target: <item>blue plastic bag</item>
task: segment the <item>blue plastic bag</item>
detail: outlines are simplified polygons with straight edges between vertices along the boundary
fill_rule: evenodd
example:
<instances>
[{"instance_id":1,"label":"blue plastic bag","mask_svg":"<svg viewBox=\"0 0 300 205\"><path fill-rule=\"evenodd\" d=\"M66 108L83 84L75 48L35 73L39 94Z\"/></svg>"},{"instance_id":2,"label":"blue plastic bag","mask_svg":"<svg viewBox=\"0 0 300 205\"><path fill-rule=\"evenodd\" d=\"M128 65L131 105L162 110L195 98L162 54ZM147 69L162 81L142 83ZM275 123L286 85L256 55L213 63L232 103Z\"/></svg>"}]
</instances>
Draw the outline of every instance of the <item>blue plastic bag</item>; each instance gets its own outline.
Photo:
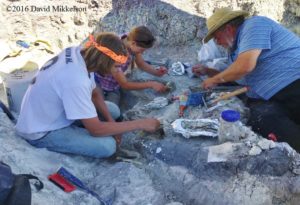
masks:
<instances>
[{"instance_id":1,"label":"blue plastic bag","mask_svg":"<svg viewBox=\"0 0 300 205\"><path fill-rule=\"evenodd\" d=\"M189 106L197 106L201 105L202 107L204 104L203 102L204 98L204 94L206 93L200 92L195 92L197 93L193 93L189 94L187 104Z\"/></svg>"}]
</instances>

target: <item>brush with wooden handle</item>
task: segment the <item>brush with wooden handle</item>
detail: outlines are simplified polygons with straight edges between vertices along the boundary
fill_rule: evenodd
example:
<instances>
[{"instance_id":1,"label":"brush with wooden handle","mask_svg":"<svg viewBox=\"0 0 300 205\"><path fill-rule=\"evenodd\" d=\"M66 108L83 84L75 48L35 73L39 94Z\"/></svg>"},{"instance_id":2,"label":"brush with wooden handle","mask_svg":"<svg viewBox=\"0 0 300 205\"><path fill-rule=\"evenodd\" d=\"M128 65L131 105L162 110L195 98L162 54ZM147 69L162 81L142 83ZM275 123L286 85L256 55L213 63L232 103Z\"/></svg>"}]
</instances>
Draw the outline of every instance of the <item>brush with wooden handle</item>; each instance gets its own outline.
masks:
<instances>
[{"instance_id":1,"label":"brush with wooden handle","mask_svg":"<svg viewBox=\"0 0 300 205\"><path fill-rule=\"evenodd\" d=\"M234 91L227 93L224 94L215 99L214 99L209 103L214 104L222 100L226 100L232 97L239 95L248 91L249 89L249 87L244 87L239 89L238 89Z\"/></svg>"}]
</instances>

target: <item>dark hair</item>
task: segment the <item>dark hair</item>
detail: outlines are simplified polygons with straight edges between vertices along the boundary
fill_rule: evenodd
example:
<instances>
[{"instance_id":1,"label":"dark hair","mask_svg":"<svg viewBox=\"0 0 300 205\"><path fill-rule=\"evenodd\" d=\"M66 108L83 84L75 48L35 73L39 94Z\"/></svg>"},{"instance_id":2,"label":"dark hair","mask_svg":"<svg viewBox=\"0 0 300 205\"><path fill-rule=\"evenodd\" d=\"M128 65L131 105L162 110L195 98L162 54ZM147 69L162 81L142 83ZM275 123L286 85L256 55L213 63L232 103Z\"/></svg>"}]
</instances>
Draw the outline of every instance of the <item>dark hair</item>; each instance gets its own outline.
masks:
<instances>
[{"instance_id":1,"label":"dark hair","mask_svg":"<svg viewBox=\"0 0 300 205\"><path fill-rule=\"evenodd\" d=\"M105 54L103 53L93 46L91 46L86 48L82 49L81 53L85 61L87 68L88 72L89 71L97 70L94 72L96 72L102 75L105 74L110 74L115 61ZM126 49L124 44L118 36L112 33L100 33L95 35L95 41L100 45L108 48L118 55L127 55L127 49Z\"/></svg>"},{"instance_id":2,"label":"dark hair","mask_svg":"<svg viewBox=\"0 0 300 205\"><path fill-rule=\"evenodd\" d=\"M144 48L151 48L153 45L155 41L155 39L150 30L145 26L140 26L133 28L127 36L128 40L135 41L137 45L138 46Z\"/></svg>"}]
</instances>

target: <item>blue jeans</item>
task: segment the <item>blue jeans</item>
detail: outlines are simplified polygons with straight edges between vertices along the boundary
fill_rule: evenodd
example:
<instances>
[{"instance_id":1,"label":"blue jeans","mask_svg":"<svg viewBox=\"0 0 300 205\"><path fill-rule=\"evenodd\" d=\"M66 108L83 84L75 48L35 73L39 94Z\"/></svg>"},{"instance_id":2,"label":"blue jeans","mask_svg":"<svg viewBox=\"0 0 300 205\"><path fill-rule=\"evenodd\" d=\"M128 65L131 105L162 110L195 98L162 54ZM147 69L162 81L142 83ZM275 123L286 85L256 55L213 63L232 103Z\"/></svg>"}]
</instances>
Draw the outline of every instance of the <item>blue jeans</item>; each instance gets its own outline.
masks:
<instances>
[{"instance_id":1,"label":"blue jeans","mask_svg":"<svg viewBox=\"0 0 300 205\"><path fill-rule=\"evenodd\" d=\"M108 157L112 155L116 152L116 142L112 136L102 137L97 137L91 136L87 130L83 128L79 127L75 125L71 125L71 126L49 132L47 135L40 139L36 140L27 140L30 144L38 148L46 148L51 151L65 153L77 154L92 157L99 158L103 158ZM114 119L118 118L120 115L120 111L118 107L113 103L105 101L111 114Z\"/></svg>"},{"instance_id":2,"label":"blue jeans","mask_svg":"<svg viewBox=\"0 0 300 205\"><path fill-rule=\"evenodd\" d=\"M121 96L121 92L119 88L118 90L112 91L103 91L104 97L106 101L112 102L116 104L117 105L121 104L120 103Z\"/></svg>"}]
</instances>

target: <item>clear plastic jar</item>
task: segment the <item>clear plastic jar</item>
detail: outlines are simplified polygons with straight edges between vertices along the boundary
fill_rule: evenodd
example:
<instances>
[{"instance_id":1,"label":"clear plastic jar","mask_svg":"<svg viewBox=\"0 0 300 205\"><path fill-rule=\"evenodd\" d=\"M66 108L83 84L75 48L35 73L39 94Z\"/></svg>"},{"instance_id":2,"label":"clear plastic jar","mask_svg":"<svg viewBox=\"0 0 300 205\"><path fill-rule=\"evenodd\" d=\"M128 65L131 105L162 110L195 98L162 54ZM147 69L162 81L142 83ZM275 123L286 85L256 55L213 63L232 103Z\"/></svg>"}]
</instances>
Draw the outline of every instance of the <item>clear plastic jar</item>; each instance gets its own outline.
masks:
<instances>
[{"instance_id":1,"label":"clear plastic jar","mask_svg":"<svg viewBox=\"0 0 300 205\"><path fill-rule=\"evenodd\" d=\"M232 110L226 110L221 113L220 122L220 126L218 132L218 137L220 142L231 141L239 141L240 136L239 127L240 123L239 122L240 118L240 114L238 111Z\"/></svg>"}]
</instances>

